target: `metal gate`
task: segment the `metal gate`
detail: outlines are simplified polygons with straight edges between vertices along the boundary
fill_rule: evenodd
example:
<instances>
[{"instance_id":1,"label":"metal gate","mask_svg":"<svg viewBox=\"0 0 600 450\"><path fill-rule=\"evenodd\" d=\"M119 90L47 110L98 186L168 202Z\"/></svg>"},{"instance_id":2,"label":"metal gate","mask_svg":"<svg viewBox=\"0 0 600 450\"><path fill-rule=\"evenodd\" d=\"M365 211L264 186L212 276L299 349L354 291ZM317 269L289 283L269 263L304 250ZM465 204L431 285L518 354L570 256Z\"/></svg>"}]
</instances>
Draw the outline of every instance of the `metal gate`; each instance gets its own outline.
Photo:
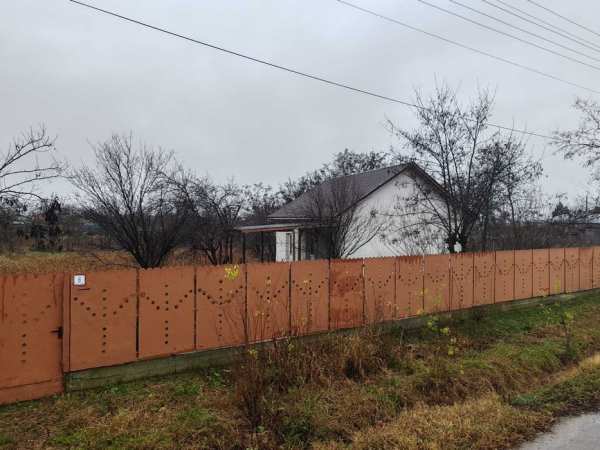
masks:
<instances>
[{"instance_id":1,"label":"metal gate","mask_svg":"<svg viewBox=\"0 0 600 450\"><path fill-rule=\"evenodd\" d=\"M0 311L0 404L36 398L63 392L61 359L62 355L62 302L65 285L64 274L16 275L0 277L1 290Z\"/></svg>"}]
</instances>

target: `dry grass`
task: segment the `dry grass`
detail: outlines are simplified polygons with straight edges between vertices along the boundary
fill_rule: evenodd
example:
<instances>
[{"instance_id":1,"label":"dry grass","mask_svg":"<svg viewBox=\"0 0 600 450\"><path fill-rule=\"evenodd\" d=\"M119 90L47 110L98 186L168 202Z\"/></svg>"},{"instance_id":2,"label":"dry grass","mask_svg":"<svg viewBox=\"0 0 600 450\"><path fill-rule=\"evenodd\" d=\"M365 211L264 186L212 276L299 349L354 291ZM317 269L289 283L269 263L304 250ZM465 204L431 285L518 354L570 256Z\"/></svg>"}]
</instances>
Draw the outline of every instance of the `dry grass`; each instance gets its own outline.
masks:
<instances>
[{"instance_id":1,"label":"dry grass","mask_svg":"<svg viewBox=\"0 0 600 450\"><path fill-rule=\"evenodd\" d=\"M329 450L345 448L378 450L399 449L414 450L421 449L440 450L463 449L504 449L533 436L537 430L546 426L551 419L548 414L536 412L525 412L506 404L498 395L493 394L449 406L431 406L420 404L402 413L390 423L374 427L355 433L348 445L335 442L315 445L314 449Z\"/></svg>"},{"instance_id":2,"label":"dry grass","mask_svg":"<svg viewBox=\"0 0 600 450\"><path fill-rule=\"evenodd\" d=\"M40 273L72 271L104 270L131 267L138 267L134 259L124 251L105 251L67 252L46 252L26 251L0 255L0 273L6 274L19 273ZM166 265L171 266L190 264L203 264L206 262L201 258L195 258L187 252L178 252L169 258Z\"/></svg>"}]
</instances>

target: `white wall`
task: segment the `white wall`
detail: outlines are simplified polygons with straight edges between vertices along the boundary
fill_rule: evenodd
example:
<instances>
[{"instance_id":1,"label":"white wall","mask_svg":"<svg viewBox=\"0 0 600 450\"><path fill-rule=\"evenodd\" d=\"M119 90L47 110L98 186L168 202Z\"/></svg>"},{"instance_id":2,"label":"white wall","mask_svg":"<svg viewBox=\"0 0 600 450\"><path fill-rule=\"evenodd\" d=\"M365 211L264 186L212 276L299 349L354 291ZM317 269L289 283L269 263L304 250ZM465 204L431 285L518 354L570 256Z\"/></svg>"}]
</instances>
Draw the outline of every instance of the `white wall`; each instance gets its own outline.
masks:
<instances>
[{"instance_id":1,"label":"white wall","mask_svg":"<svg viewBox=\"0 0 600 450\"><path fill-rule=\"evenodd\" d=\"M376 237L348 257L353 258L378 257L426 253L432 254L437 253L444 247L442 234L435 227L415 226L415 222L422 220L422 216L418 217L412 217L404 215L406 204L403 198L411 197L418 193L419 189L411 176L404 172L383 186L370 195L361 203L359 213L368 215L373 209L379 213L384 235ZM402 235L402 229L420 233L421 236L428 235L434 241L418 246L415 241L424 241L417 236L410 241Z\"/></svg>"}]
</instances>

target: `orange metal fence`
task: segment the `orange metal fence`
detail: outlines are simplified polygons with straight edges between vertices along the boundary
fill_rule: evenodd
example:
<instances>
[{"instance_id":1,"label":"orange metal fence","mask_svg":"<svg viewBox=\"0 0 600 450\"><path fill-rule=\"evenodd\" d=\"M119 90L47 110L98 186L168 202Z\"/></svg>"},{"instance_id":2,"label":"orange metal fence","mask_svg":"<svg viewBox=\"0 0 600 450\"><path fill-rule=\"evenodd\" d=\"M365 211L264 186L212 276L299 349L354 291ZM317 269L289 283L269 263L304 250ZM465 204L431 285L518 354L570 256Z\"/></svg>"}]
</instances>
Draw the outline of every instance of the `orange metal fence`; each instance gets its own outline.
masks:
<instances>
[{"instance_id":1,"label":"orange metal fence","mask_svg":"<svg viewBox=\"0 0 600 450\"><path fill-rule=\"evenodd\" d=\"M464 309L476 306L600 287L600 247L548 249L362 259L197 267L187 266L145 270L120 270L80 274L10 275L1 277L0 330L0 404L62 392L63 373L188 352L230 347L290 335L303 335L399 319L422 314Z\"/></svg>"}]
</instances>

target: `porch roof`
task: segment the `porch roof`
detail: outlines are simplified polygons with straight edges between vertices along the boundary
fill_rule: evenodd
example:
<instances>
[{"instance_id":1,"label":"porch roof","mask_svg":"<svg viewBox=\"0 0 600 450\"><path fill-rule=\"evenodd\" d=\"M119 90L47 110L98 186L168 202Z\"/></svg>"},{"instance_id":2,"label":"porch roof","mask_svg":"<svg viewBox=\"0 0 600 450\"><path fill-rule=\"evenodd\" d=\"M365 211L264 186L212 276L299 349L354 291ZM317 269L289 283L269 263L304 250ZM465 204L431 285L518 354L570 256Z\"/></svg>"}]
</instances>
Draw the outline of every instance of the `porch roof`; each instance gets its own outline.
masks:
<instances>
[{"instance_id":1,"label":"porch roof","mask_svg":"<svg viewBox=\"0 0 600 450\"><path fill-rule=\"evenodd\" d=\"M300 223L279 223L275 224L248 225L236 227L235 229L243 234L247 234L263 232L267 232L288 231L296 229L303 228L314 227L314 224Z\"/></svg>"}]
</instances>

